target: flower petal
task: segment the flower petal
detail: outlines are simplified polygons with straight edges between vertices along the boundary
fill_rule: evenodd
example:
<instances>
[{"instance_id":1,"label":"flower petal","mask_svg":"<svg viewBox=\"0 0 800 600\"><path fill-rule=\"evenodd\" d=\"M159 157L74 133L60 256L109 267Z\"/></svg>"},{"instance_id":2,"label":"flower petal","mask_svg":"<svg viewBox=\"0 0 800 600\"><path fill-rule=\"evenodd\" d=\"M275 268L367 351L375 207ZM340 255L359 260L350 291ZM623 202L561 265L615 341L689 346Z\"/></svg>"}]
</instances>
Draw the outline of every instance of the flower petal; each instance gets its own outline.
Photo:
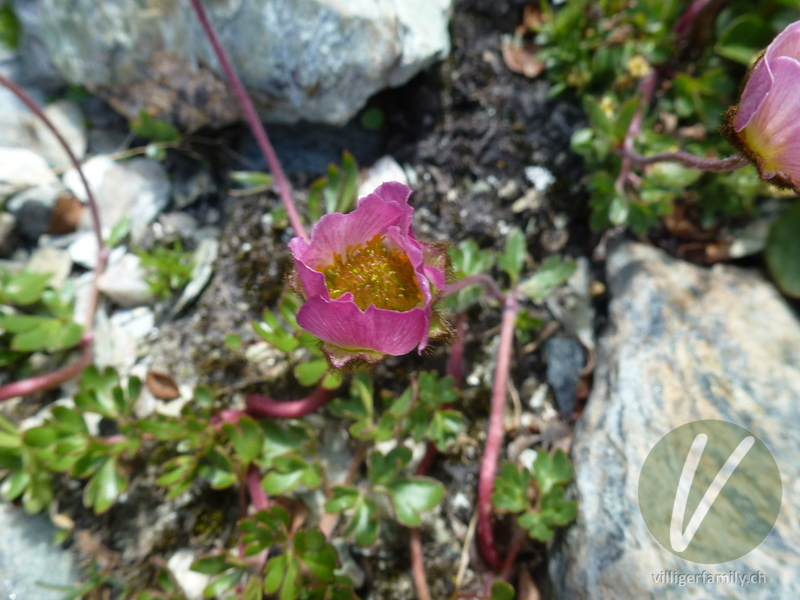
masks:
<instances>
[{"instance_id":1,"label":"flower petal","mask_svg":"<svg viewBox=\"0 0 800 600\"><path fill-rule=\"evenodd\" d=\"M398 226L407 233L410 229L413 210L406 201L412 190L401 184L382 184L375 192L360 199L356 209L347 215L334 213L323 216L313 228L310 242L301 256L294 255L314 270L331 264L334 253L343 254L349 246L361 244L380 234L384 234L389 226Z\"/></svg>"},{"instance_id":2,"label":"flower petal","mask_svg":"<svg viewBox=\"0 0 800 600\"><path fill-rule=\"evenodd\" d=\"M771 62L774 83L770 91L742 134L746 143L759 159L759 165L763 176L768 178L778 174L796 189L800 186L800 108L800 61L787 57L780 57Z\"/></svg>"},{"instance_id":3,"label":"flower petal","mask_svg":"<svg viewBox=\"0 0 800 600\"><path fill-rule=\"evenodd\" d=\"M420 242L423 251L424 271L426 276L437 289L443 290L446 286L447 252L444 245L439 245L426 242Z\"/></svg>"},{"instance_id":4,"label":"flower petal","mask_svg":"<svg viewBox=\"0 0 800 600\"><path fill-rule=\"evenodd\" d=\"M782 56L793 58L800 60L800 21L796 21L788 26L771 42L766 51L766 58L771 61Z\"/></svg>"},{"instance_id":5,"label":"flower petal","mask_svg":"<svg viewBox=\"0 0 800 600\"><path fill-rule=\"evenodd\" d=\"M407 353L415 348L424 349L424 345L420 348L420 340L427 340L427 333L430 322L430 312L419 307L406 312L400 312L382 309L371 306L362 312L353 301L328 300L316 297L308 300L298 312L297 319L299 325L322 340L353 353L366 351L399 356Z\"/></svg>"},{"instance_id":6,"label":"flower petal","mask_svg":"<svg viewBox=\"0 0 800 600\"><path fill-rule=\"evenodd\" d=\"M739 132L750 123L753 117L758 111L769 94L774 78L770 68L769 64L765 58L761 58L756 64L748 79L742 92L741 97L733 124L735 132Z\"/></svg>"}]
</instances>

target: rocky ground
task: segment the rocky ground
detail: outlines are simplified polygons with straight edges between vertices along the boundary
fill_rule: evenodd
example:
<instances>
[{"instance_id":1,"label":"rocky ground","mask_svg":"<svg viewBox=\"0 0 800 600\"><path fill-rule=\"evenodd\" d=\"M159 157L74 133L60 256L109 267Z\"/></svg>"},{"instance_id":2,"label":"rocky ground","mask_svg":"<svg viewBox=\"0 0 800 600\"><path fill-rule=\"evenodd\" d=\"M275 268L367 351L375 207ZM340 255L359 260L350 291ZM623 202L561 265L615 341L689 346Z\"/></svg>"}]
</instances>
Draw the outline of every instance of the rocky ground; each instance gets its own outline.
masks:
<instances>
[{"instance_id":1,"label":"rocky ground","mask_svg":"<svg viewBox=\"0 0 800 600\"><path fill-rule=\"evenodd\" d=\"M507 418L507 456L515 461L530 448L572 447L577 477L571 492L579 503L578 521L551 545L528 544L519 558L545 598L730 598L729 587L655 585L650 572L683 567L651 538L638 514L635 484L646 450L670 429L688 420L711 417L739 422L772 446L786 488L779 522L762 547L725 570L763 571L769 583L747 597L772 598L797 596L796 573L800 572L796 456L800 447L788 427L798 421L800 333L796 309L776 293L757 263L708 269L679 261L658 249L589 231L581 160L569 150L570 134L586 122L577 100L565 94L550 100L547 81L511 73L502 58L502 36L519 24L521 2L455 1L450 28L452 51L401 86L380 92L346 125L275 124L268 128L290 176L302 211L309 183L346 149L354 152L367 177L405 179L414 190L415 226L420 239L455 242L472 239L484 248L501 249L512 224L525 231L530 267L557 252L577 259L579 268L564 290L531 310L545 321L530 343L516 347L512 378L517 407ZM104 224L130 215L131 247L181 240L185 248L196 251L201 265L183 296L156 301L145 283L137 256L124 246L115 249L100 287L104 300L98 311L95 361L128 374L167 373L178 383L181 399L165 402L146 393L137 411L175 411L198 384L212 386L231 407L272 379L270 394L283 398L303 393L274 356L234 352L225 343L226 334L239 333L247 348L256 340L249 322L277 300L287 272L289 232L271 210L279 203L275 194L231 195L229 171L265 169L244 127L200 128L162 156L118 161L118 153L145 142L131 138L127 122L99 98L66 94L61 80L48 81L37 66L38 77L27 85L42 103L50 92L63 99L47 108L78 155L89 157L85 171L97 194ZM0 591L21 598L59 598L31 586L43 579L40 563L19 558L47 551L47 583L70 585L92 557L125 580L152 577L154 555L167 565L192 599L207 581L187 570L194 556L229 540L239 510L237 493L202 489L171 503L151 494L155 467L143 469L120 504L99 520L80 506L80 489L64 485L58 509L76 521L76 533L62 550L46 543L47 519L29 519L5 504L0 518L9 524L0 546ZM20 188L0 213L0 253L9 267L47 268L61 284L71 279L78 291L77 317L97 260L80 185L51 138L31 126L30 114L0 89L0 192ZM425 523L424 551L434 598L447 598L472 513L501 311L487 301L469 311L464 402L472 442L435 464L431 474L448 485L448 499ZM350 548L351 568L363 598L413 598L404 531L398 528L368 552ZM378 385L394 391L405 386L400 376L445 365L445 347L428 356L392 358L375 372ZM316 419L328 452L346 465L350 454L339 426L325 411ZM32 416L45 402L69 395L66 390L3 405L3 412L19 419ZM4 74L25 81L33 50L23 46L24 58L9 53L0 60ZM473 548L462 591L478 593L482 563ZM364 114L383 114L381 126L365 126ZM46 361L36 367L46 372L56 366Z\"/></svg>"}]
</instances>

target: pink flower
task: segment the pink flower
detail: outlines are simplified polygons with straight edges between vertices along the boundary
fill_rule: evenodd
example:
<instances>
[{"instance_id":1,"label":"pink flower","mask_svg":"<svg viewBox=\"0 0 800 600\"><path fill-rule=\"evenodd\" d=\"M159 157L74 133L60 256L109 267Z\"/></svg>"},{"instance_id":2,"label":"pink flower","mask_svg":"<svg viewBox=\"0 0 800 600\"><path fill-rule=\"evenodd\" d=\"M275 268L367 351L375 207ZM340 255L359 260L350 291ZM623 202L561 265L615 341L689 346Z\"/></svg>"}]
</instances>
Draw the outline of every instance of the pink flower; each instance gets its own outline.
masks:
<instances>
[{"instance_id":1,"label":"pink flower","mask_svg":"<svg viewBox=\"0 0 800 600\"><path fill-rule=\"evenodd\" d=\"M372 193L360 199L355 210L348 214L333 213L323 216L312 230L310 242L298 237L291 240L289 246L296 268L292 286L306 300L296 316L299 325L322 340L322 347L333 366L339 368L350 362L378 362L385 355L403 355L416 348L420 352L427 346L433 315L432 305L436 291L445 288L446 253L440 247L416 240L412 228L413 208L407 205L411 190L403 184L390 182L383 184Z\"/></svg>"},{"instance_id":2,"label":"pink flower","mask_svg":"<svg viewBox=\"0 0 800 600\"><path fill-rule=\"evenodd\" d=\"M762 177L781 187L791 187L800 193L800 20L790 25L775 38L755 65L744 87L739 104L729 112L727 125L730 141L739 148L755 163Z\"/></svg>"}]
</instances>

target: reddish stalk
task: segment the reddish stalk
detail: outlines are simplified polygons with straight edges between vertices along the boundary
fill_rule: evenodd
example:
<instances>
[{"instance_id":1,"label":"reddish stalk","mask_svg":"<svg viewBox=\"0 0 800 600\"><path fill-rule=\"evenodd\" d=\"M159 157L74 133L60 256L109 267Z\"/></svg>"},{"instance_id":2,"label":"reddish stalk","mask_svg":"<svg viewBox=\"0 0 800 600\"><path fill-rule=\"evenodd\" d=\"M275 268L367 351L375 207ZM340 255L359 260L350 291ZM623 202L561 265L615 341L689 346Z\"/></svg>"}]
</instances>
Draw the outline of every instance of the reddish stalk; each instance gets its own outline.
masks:
<instances>
[{"instance_id":1,"label":"reddish stalk","mask_svg":"<svg viewBox=\"0 0 800 600\"><path fill-rule=\"evenodd\" d=\"M92 363L93 356L92 349L94 318L98 295L97 282L105 267L108 256L108 251L104 244L98 206L84 173L80 162L74 154L65 139L43 111L29 95L13 81L0 74L0 83L7 88L25 104L45 125L54 135L67 154L78 173L86 191L88 203L92 218L92 224L98 247L98 263L94 272L94 277L88 303L88 312L86 325L87 331L78 347L81 348L81 355L77 362L47 375L27 379L0 387L0 402L16 397L52 389L79 375L85 367Z\"/></svg>"},{"instance_id":2,"label":"reddish stalk","mask_svg":"<svg viewBox=\"0 0 800 600\"><path fill-rule=\"evenodd\" d=\"M269 501L261 485L261 476L256 466L251 463L248 467L246 475L246 486L253 505L258 510L266 510L269 506Z\"/></svg>"},{"instance_id":3,"label":"reddish stalk","mask_svg":"<svg viewBox=\"0 0 800 600\"><path fill-rule=\"evenodd\" d=\"M491 407L486 444L481 465L478 492L478 521L477 530L480 549L489 566L496 572L502 568L502 560L496 547L492 525L492 507L491 496L494 488L497 466L504 436L503 421L506 399L508 378L510 372L515 323L519 308L519 303L513 291L506 298L502 321Z\"/></svg>"},{"instance_id":4,"label":"reddish stalk","mask_svg":"<svg viewBox=\"0 0 800 600\"><path fill-rule=\"evenodd\" d=\"M249 394L246 398L246 407L245 412L253 418L299 418L315 411L332 399L336 391L319 386L306 398L293 401L282 401L269 398L259 394Z\"/></svg>"},{"instance_id":5,"label":"reddish stalk","mask_svg":"<svg viewBox=\"0 0 800 600\"><path fill-rule=\"evenodd\" d=\"M93 228L99 249L101 252L104 246L98 207L81 167L81 163L74 154L65 139L35 101L18 85L0 73L0 83L6 87L26 105L45 125L54 135L67 154L70 160L76 169L86 190L88 204L91 212Z\"/></svg>"},{"instance_id":6,"label":"reddish stalk","mask_svg":"<svg viewBox=\"0 0 800 600\"><path fill-rule=\"evenodd\" d=\"M446 287L441 296L442 299L455 294L471 285L478 284L482 285L487 294L501 302L505 302L505 296L493 278L485 274L478 274L472 276L466 277Z\"/></svg>"},{"instance_id":7,"label":"reddish stalk","mask_svg":"<svg viewBox=\"0 0 800 600\"><path fill-rule=\"evenodd\" d=\"M419 528L411 528L409 534L409 541L411 568L412 576L417 594L418 600L431 600L430 592L427 585L422 548L421 536Z\"/></svg>"},{"instance_id":8,"label":"reddish stalk","mask_svg":"<svg viewBox=\"0 0 800 600\"><path fill-rule=\"evenodd\" d=\"M8 384L0 388L0 403L13 398L51 389L59 386L63 383L79 375L84 368L92 364L93 355L92 350L93 334L86 333L79 345L81 352L80 358L74 363L48 374Z\"/></svg>"},{"instance_id":9,"label":"reddish stalk","mask_svg":"<svg viewBox=\"0 0 800 600\"><path fill-rule=\"evenodd\" d=\"M675 152L661 153L649 156L644 156L631 151L622 150L621 154L632 163L638 166L643 166L660 162L676 162L688 167L708 172L717 173L727 173L744 167L752 163L746 158L738 155L722 159L710 159L696 156L686 152Z\"/></svg>"},{"instance_id":10,"label":"reddish stalk","mask_svg":"<svg viewBox=\"0 0 800 600\"><path fill-rule=\"evenodd\" d=\"M633 162L629 156L634 153L634 140L640 133L645 109L649 106L658 83L659 77L658 72L654 69L639 82L639 91L641 95L637 109L626 132L622 147L622 163L620 172L614 186L621 196L625 197L625 188L632 176Z\"/></svg>"},{"instance_id":11,"label":"reddish stalk","mask_svg":"<svg viewBox=\"0 0 800 600\"><path fill-rule=\"evenodd\" d=\"M260 149L266 160L270 170L275 179L281 199L287 211L289 220L297 235L308 241L308 236L303 226L291 195L290 186L272 145L252 103L241 81L221 44L219 39L201 4L200 0L191 0L192 6L216 54Z\"/></svg>"},{"instance_id":12,"label":"reddish stalk","mask_svg":"<svg viewBox=\"0 0 800 600\"><path fill-rule=\"evenodd\" d=\"M412 528L410 532L409 542L412 576L417 594L419 600L430 600L430 594L426 579L420 532L418 528ZM455 387L461 388L463 381L463 366L464 344L467 328L467 314L463 312L457 316L455 327L456 331L456 338L451 348L447 363L446 373L454 378ZM416 469L416 475L425 475L439 451L433 443L428 443L425 455Z\"/></svg>"}]
</instances>

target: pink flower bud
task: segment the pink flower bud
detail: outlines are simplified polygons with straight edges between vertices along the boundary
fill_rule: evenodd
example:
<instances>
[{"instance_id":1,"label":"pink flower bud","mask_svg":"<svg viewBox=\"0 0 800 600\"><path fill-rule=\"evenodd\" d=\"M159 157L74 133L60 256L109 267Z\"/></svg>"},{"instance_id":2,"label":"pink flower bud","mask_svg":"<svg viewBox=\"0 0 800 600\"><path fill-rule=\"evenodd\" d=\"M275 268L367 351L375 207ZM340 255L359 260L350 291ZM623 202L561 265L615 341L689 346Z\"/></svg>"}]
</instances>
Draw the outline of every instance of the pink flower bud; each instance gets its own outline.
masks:
<instances>
[{"instance_id":1,"label":"pink flower bud","mask_svg":"<svg viewBox=\"0 0 800 600\"><path fill-rule=\"evenodd\" d=\"M295 290L306 300L296 316L299 325L322 340L322 348L333 366L339 368L350 362L377 362L387 355L403 355L416 348L420 352L427 346L432 319L435 290L444 290L446 254L441 247L416 240L412 228L413 208L407 205L411 190L403 184L392 182L383 184L358 202L356 209L348 214L333 213L323 216L312 230L310 243L297 236L288 243L296 269L292 282Z\"/></svg>"},{"instance_id":2,"label":"pink flower bud","mask_svg":"<svg viewBox=\"0 0 800 600\"><path fill-rule=\"evenodd\" d=\"M776 37L756 63L747 80L741 95L739 105L731 109L728 114L726 132L730 142L741 150L754 162L763 178L780 187L788 187L800 192L800 20L790 25Z\"/></svg>"}]
</instances>

